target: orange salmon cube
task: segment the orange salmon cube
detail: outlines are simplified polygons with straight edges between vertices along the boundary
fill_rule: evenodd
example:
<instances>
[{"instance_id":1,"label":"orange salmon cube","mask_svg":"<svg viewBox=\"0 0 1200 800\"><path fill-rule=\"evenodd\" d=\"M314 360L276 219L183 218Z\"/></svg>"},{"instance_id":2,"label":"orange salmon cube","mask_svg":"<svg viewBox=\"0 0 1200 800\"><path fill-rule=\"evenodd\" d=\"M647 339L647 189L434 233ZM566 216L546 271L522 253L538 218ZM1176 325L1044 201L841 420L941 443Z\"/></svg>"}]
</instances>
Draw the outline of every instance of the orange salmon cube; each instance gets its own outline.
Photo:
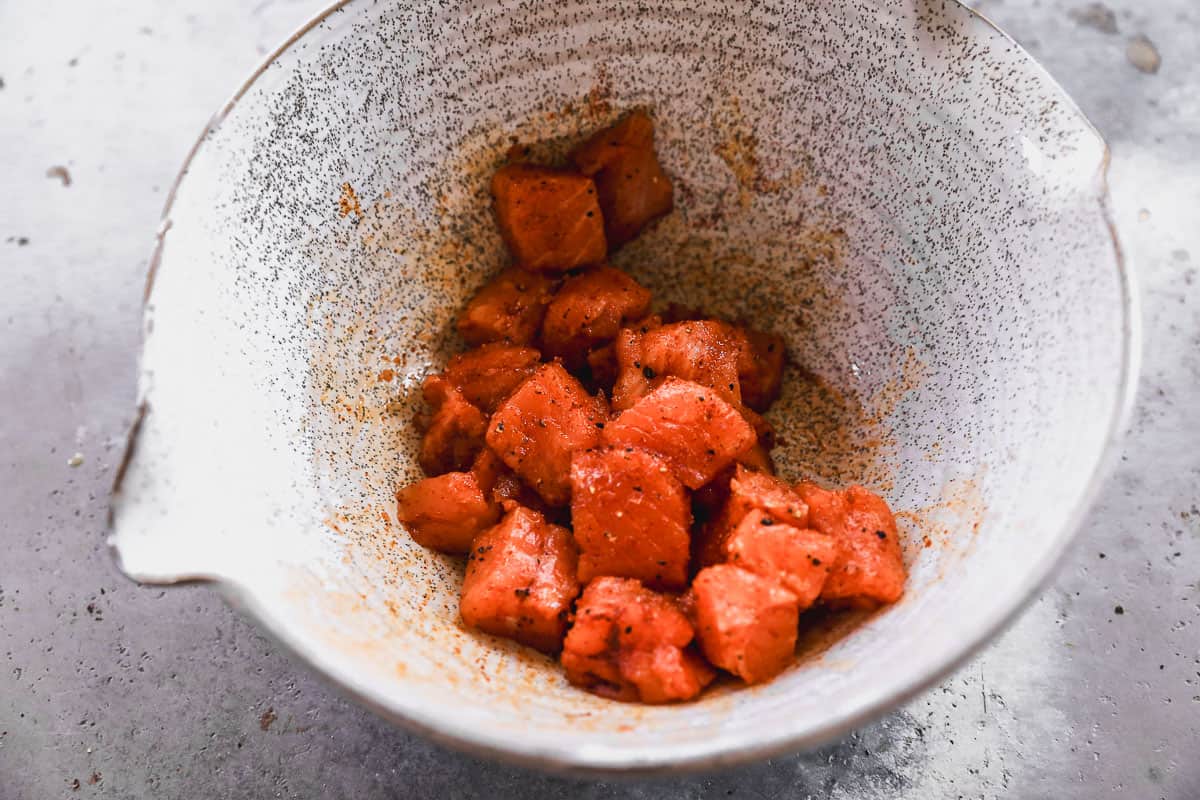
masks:
<instances>
[{"instance_id":1,"label":"orange salmon cube","mask_svg":"<svg viewBox=\"0 0 1200 800\"><path fill-rule=\"evenodd\" d=\"M397 518L416 542L425 547L452 554L462 554L468 551L475 536L495 523L499 516L497 506L488 500L472 473L450 472L421 480L397 491Z\"/></svg>"},{"instance_id":2,"label":"orange salmon cube","mask_svg":"<svg viewBox=\"0 0 1200 800\"><path fill-rule=\"evenodd\" d=\"M603 400L589 395L581 384L557 362L542 366L519 386L498 408L487 427L486 441L502 460L552 506L566 506L570 496L570 465L573 452L594 448L609 416Z\"/></svg>"},{"instance_id":3,"label":"orange salmon cube","mask_svg":"<svg viewBox=\"0 0 1200 800\"><path fill-rule=\"evenodd\" d=\"M786 483L768 474L753 471L738 464L729 483L728 494L719 512L698 534L695 544L696 562L702 566L719 563L725 560L725 542L743 519L752 511L757 511L779 522L803 529L808 526L808 508L798 494Z\"/></svg>"},{"instance_id":4,"label":"orange salmon cube","mask_svg":"<svg viewBox=\"0 0 1200 800\"><path fill-rule=\"evenodd\" d=\"M738 360L738 373L743 403L758 412L766 411L778 398L781 392L783 371L786 357L784 340L777 335L763 332L744 326L736 328L745 341Z\"/></svg>"},{"instance_id":5,"label":"orange salmon cube","mask_svg":"<svg viewBox=\"0 0 1200 800\"><path fill-rule=\"evenodd\" d=\"M687 700L696 696L715 676L711 668L687 648L694 638L693 627L673 599L645 588L636 579L601 577L590 582L578 602L573 625L564 642L562 661L570 682L612 699L658 703Z\"/></svg>"},{"instance_id":6,"label":"orange salmon cube","mask_svg":"<svg viewBox=\"0 0 1200 800\"><path fill-rule=\"evenodd\" d=\"M797 484L797 491L809 506L810 523L813 528L835 539L840 545L840 555L831 569L821 593L821 599L835 605L868 608L895 602L903 593L906 576L895 519L884 500L861 486L852 486L840 492L825 490L812 483Z\"/></svg>"},{"instance_id":7,"label":"orange salmon cube","mask_svg":"<svg viewBox=\"0 0 1200 800\"><path fill-rule=\"evenodd\" d=\"M439 401L428 427L425 431L418 452L418 462L427 475L438 475L446 472L467 470L484 443L487 421L483 413L463 397L461 393L444 381L435 379L426 383L426 398L433 397Z\"/></svg>"},{"instance_id":8,"label":"orange salmon cube","mask_svg":"<svg viewBox=\"0 0 1200 800\"><path fill-rule=\"evenodd\" d=\"M662 169L655 153L653 123L643 111L634 111L610 128L597 132L573 152L572 159L581 172L594 178L604 216L606 236L610 247L614 249L635 237L651 221L670 212L673 207L673 188L669 178Z\"/></svg>"},{"instance_id":9,"label":"orange salmon cube","mask_svg":"<svg viewBox=\"0 0 1200 800\"><path fill-rule=\"evenodd\" d=\"M640 701L649 704L661 704L689 700L699 695L703 688L715 679L716 673L704 658L689 648L682 649L674 646L656 646L651 649L635 649L622 651L618 658L619 672L623 679L635 687Z\"/></svg>"},{"instance_id":10,"label":"orange salmon cube","mask_svg":"<svg viewBox=\"0 0 1200 800\"><path fill-rule=\"evenodd\" d=\"M666 463L655 455L633 448L575 452L571 466L571 511L574 534L580 549L579 578L583 584L600 575L634 578L656 588L681 589L686 585L690 550L691 507L687 494Z\"/></svg>"},{"instance_id":11,"label":"orange salmon cube","mask_svg":"<svg viewBox=\"0 0 1200 800\"><path fill-rule=\"evenodd\" d=\"M807 609L816 601L840 550L836 539L811 529L803 529L778 521L768 513L752 509L724 542L724 555L727 562L774 581L796 596L800 610Z\"/></svg>"},{"instance_id":12,"label":"orange salmon cube","mask_svg":"<svg viewBox=\"0 0 1200 800\"><path fill-rule=\"evenodd\" d=\"M459 390L467 401L486 411L492 411L522 382L540 366L541 355L536 349L499 342L493 342L457 355L450 359L442 376L452 385Z\"/></svg>"},{"instance_id":13,"label":"orange salmon cube","mask_svg":"<svg viewBox=\"0 0 1200 800\"><path fill-rule=\"evenodd\" d=\"M650 292L620 270L607 266L601 266L566 280L548 307L542 330L542 344L548 356L561 357L571 369L584 365L589 350L610 341L616 337L624 321L643 316L648 308L651 298Z\"/></svg>"},{"instance_id":14,"label":"orange salmon cube","mask_svg":"<svg viewBox=\"0 0 1200 800\"><path fill-rule=\"evenodd\" d=\"M457 331L471 346L502 340L517 345L528 345L535 340L556 285L555 279L542 274L533 273L517 268L510 268L503 271L480 289L461 312L457 320Z\"/></svg>"},{"instance_id":15,"label":"orange salmon cube","mask_svg":"<svg viewBox=\"0 0 1200 800\"><path fill-rule=\"evenodd\" d=\"M710 388L676 378L668 378L655 390L605 426L603 442L612 446L641 448L666 459L682 483L692 489L702 486L755 443L754 431L739 412Z\"/></svg>"},{"instance_id":16,"label":"orange salmon cube","mask_svg":"<svg viewBox=\"0 0 1200 800\"><path fill-rule=\"evenodd\" d=\"M493 206L500 232L512 255L516 266L530 271L559 272L597 264L604 261L607 251L602 213L597 198L597 190L591 179L578 174L525 164L512 164L497 170L492 179Z\"/></svg>"},{"instance_id":17,"label":"orange salmon cube","mask_svg":"<svg viewBox=\"0 0 1200 800\"><path fill-rule=\"evenodd\" d=\"M697 638L705 655L711 663L736 675L751 684L766 681L781 672L791 661L796 643L799 608L796 596L773 581L730 564L721 564L704 568L696 576L692 588Z\"/></svg>"},{"instance_id":18,"label":"orange salmon cube","mask_svg":"<svg viewBox=\"0 0 1200 800\"><path fill-rule=\"evenodd\" d=\"M523 508L514 508L496 525L477 536L471 547L460 602L460 613L465 624L492 634L513 639L548 653L556 652L561 646L572 604L580 589L576 578L577 553L569 530L549 523L537 512Z\"/></svg>"}]
</instances>

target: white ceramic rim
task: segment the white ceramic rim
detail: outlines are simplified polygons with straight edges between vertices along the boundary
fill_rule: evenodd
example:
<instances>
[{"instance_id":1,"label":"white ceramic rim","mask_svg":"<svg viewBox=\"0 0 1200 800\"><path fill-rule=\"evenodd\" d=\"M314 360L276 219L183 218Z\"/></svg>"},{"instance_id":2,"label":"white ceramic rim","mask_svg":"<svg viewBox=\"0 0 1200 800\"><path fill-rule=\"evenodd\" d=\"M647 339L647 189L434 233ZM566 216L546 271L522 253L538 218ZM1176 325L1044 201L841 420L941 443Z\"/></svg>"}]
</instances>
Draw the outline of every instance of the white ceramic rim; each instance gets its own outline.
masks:
<instances>
[{"instance_id":1,"label":"white ceramic rim","mask_svg":"<svg viewBox=\"0 0 1200 800\"><path fill-rule=\"evenodd\" d=\"M1121 284L1123 336L1118 400L1110 415L1104 446L1085 488L1053 546L985 620L980 620L976 634L928 674L901 684L876 701L800 734L782 730L736 748L709 752L698 748L674 760L641 760L631 753L624 762L611 758L580 758L566 750L522 750L520 742L492 735L484 730L458 727L446 716L400 711L384 703L370 687L353 674L344 671L298 639L249 592L230 581L211 580L231 606L251 616L267 634L360 703L384 717L433 740L470 753L557 772L608 777L700 772L816 747L838 737L903 704L946 678L1013 622L1051 580L1116 461L1116 455L1134 405L1140 365L1142 332L1136 278L1121 246L1112 214L1108 180L1111 152L1100 133L1044 67L989 18L958 0L953 1L1027 56L1047 86L1057 90L1066 105L1104 146L1096 202L1111 239ZM313 28L356 0L339 0L310 19L270 53L211 118L188 153L168 193L149 264L143 299L148 301L161 259L164 235L170 226L170 213L177 193L198 151L265 71ZM141 406L131 427L124 457L115 477L113 495L117 492L136 443L145 406Z\"/></svg>"}]
</instances>

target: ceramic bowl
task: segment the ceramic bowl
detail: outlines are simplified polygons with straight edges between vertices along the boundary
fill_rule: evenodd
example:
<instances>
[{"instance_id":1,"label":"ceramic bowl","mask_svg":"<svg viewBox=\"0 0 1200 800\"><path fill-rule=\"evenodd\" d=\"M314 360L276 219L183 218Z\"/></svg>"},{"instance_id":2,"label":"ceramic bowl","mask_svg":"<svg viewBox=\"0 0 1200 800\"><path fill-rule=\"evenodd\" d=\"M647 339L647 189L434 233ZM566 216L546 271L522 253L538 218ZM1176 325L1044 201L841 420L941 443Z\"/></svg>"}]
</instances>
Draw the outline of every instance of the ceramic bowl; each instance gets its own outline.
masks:
<instances>
[{"instance_id":1,"label":"ceramic bowl","mask_svg":"<svg viewBox=\"0 0 1200 800\"><path fill-rule=\"evenodd\" d=\"M463 749L547 767L609 773L709 768L815 745L890 709L943 676L1001 628L1046 580L1083 516L1134 386L1136 325L1130 281L1107 214L1105 144L1063 92L1012 40L956 3L903 0L708 2L354 2L334 6L288 40L216 116L190 156L166 207L147 288L139 415L115 497L112 541L124 570L139 582L209 581L306 662L383 715ZM507 260L490 215L486 181L513 141L534 142L545 159L634 106L654 114L661 157L677 184L678 210L615 258L661 298L749 319L786 337L795 366L773 417L785 444L776 452L782 474L873 486L898 510L911 577L904 600L875 616L827 619L805 626L795 666L756 689L724 684L692 704L661 708L613 703L570 687L554 661L517 645L463 629L456 611L462 564L416 547L394 518L394 489L420 476L414 457L420 379L458 346L451 321L466 298Z\"/></svg>"}]
</instances>

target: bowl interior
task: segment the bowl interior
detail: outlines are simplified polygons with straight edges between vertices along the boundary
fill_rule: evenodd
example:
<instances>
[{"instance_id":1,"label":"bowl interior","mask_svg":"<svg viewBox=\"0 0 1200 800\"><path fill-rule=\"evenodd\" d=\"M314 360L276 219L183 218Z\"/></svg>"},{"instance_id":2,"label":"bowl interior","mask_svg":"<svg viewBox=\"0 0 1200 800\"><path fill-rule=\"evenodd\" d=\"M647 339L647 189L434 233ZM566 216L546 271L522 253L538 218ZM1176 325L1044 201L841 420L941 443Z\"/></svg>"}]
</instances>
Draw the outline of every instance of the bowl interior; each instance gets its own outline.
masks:
<instances>
[{"instance_id":1,"label":"bowl interior","mask_svg":"<svg viewBox=\"0 0 1200 800\"><path fill-rule=\"evenodd\" d=\"M820 740L901 698L954 663L1025 600L1062 549L1124 398L1127 338L1124 287L1102 208L1104 145L1058 88L1003 35L958 5L909 1L518 4L508 1L427 5L351 2L336 9L276 56L209 131L175 193L148 297L141 431L115 507L115 542L126 570L143 580L214 578L283 640L369 703L449 741L530 761L604 769L712 765ZM488 206L487 179L513 141L536 142L543 158L558 158L567 144L636 105L653 111L661 156L677 183L677 211L615 258L661 298L752 321L785 337L794 361L783 398L770 415L786 443L776 452L781 474L872 486L898 510L912 578L904 600L876 616L829 618L805 627L798 663L776 681L750 690L726 685L690 706L655 708L610 703L569 687L552 659L462 628L456 616L461 564L416 547L394 520L393 490L420 475L414 459L420 379L458 347L451 322L466 298L506 261Z\"/></svg>"}]
</instances>

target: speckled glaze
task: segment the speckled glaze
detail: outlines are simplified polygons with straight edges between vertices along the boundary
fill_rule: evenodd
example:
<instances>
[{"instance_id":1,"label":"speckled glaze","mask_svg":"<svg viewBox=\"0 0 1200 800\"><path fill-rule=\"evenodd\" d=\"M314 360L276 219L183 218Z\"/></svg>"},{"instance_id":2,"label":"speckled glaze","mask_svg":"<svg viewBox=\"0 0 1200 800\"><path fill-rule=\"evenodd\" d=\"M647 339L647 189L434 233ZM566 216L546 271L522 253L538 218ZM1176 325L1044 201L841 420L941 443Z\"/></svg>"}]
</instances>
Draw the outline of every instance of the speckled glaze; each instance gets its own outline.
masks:
<instances>
[{"instance_id":1,"label":"speckled glaze","mask_svg":"<svg viewBox=\"0 0 1200 800\"><path fill-rule=\"evenodd\" d=\"M818 743L889 708L940 677L1000 628L1038 588L1069 541L1131 397L1138 339L1129 279L1106 218L1105 145L1059 88L1008 38L958 4L925 0L849 0L837 3L371 3L337 5L287 42L216 117L190 157L165 213L147 288L141 412L117 486L112 541L125 572L142 582L210 581L314 666L380 712L453 745L542 766L603 772L705 769ZM661 156L677 183L678 210L615 259L664 299L745 317L786 337L796 364L772 416L784 439L777 458L783 474L872 485L898 510L912 576L906 598L883 613L805 632L797 665L773 682L750 690L724 685L694 704L667 708L615 704L570 688L552 660L511 643L464 630L456 617L461 564L415 546L393 520L393 489L418 476L412 418L421 378L458 346L451 320L467 296L506 261L488 209L486 180L512 141L539 142L540 157L555 159L572 140L638 105L655 115Z\"/></svg>"}]
</instances>

